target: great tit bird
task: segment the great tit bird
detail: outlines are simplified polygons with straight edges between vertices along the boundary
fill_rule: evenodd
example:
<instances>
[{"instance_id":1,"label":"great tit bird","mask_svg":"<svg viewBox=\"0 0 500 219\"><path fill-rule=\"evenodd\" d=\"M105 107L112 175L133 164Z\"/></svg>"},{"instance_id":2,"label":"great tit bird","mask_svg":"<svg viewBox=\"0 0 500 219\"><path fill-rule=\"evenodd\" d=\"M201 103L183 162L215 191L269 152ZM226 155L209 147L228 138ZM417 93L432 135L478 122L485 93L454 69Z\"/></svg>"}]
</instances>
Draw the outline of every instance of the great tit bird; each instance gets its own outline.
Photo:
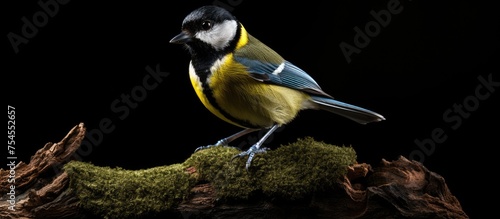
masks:
<instances>
[{"instance_id":1,"label":"great tit bird","mask_svg":"<svg viewBox=\"0 0 500 219\"><path fill-rule=\"evenodd\" d=\"M221 7L213 6L203 6L193 11L185 17L182 23L181 33L171 39L169 43L184 44L192 57L189 66L189 74L192 85L198 97L207 109L221 119L231 124L245 129L219 141L215 145L196 148L197 150L215 146L226 145L232 141L246 134L263 129L270 129L261 139L247 150L234 157L248 156L245 169L248 169L255 154L266 151L261 146L272 133L279 127L291 122L302 109L317 109L331 112L363 124L385 120L382 115L360 107L334 100L332 96L324 92L312 77L298 67L283 58L276 52L248 33L242 24L229 12Z\"/></svg>"}]
</instances>

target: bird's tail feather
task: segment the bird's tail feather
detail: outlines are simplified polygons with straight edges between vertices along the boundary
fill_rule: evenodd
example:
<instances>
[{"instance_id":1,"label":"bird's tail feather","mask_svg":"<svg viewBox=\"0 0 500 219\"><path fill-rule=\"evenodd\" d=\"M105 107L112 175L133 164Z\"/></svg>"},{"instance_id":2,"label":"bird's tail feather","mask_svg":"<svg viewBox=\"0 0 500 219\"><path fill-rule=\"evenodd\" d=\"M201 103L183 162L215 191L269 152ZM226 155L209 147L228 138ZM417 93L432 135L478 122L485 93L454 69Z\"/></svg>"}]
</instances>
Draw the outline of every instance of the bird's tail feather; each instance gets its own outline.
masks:
<instances>
[{"instance_id":1,"label":"bird's tail feather","mask_svg":"<svg viewBox=\"0 0 500 219\"><path fill-rule=\"evenodd\" d=\"M381 115L372 111L356 106L335 100L330 98L315 96L311 96L312 102L316 103L319 109L325 110L339 115L347 118L357 122L363 124L385 120L385 118Z\"/></svg>"}]
</instances>

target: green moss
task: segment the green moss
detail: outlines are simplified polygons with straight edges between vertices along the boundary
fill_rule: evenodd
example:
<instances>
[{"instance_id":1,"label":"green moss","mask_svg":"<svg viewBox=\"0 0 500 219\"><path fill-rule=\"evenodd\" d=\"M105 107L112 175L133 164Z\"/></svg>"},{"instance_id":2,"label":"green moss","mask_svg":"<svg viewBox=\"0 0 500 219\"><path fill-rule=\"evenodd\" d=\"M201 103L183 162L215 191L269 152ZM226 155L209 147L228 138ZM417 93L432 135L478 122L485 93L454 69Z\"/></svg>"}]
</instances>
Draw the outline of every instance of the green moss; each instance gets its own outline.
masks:
<instances>
[{"instance_id":1,"label":"green moss","mask_svg":"<svg viewBox=\"0 0 500 219\"><path fill-rule=\"evenodd\" d=\"M260 170L262 173L262 178L258 181L262 182L262 191L269 196L279 196L289 199L297 199L316 191L326 190L334 185L339 177L344 175L347 171L347 166L354 164L356 160L356 155L354 149L350 147L339 147L315 141L311 138L306 138L286 146L283 146L267 154L267 162L263 163L264 167Z\"/></svg>"},{"instance_id":2,"label":"green moss","mask_svg":"<svg viewBox=\"0 0 500 219\"><path fill-rule=\"evenodd\" d=\"M106 218L129 218L147 214L152 214L172 209L184 199L195 184L201 182L209 182L216 188L219 198L244 200L256 194L263 194L269 197L290 200L295 200L304 197L313 192L326 190L333 186L337 179L345 174L348 166L356 162L356 153L351 147L340 147L318 142L311 138L305 138L288 145L281 146L274 150L256 155L249 170L245 169L246 157L231 159L241 151L230 147L214 147L195 153L183 163L135 171L118 168L99 167L83 162L71 162L64 167L70 178L70 186L77 195L83 208L96 213ZM185 171L190 167L194 167L195 173L189 174Z\"/></svg>"},{"instance_id":3,"label":"green moss","mask_svg":"<svg viewBox=\"0 0 500 219\"><path fill-rule=\"evenodd\" d=\"M159 167L143 170L125 170L120 168L98 167L88 163L74 161L67 164L64 169L68 174L70 178L70 186L75 192L79 199L82 208L107 218L132 218L147 214L152 214L170 209L188 195L190 188L194 185L195 181L185 172L185 166L178 164Z\"/></svg>"},{"instance_id":4,"label":"green moss","mask_svg":"<svg viewBox=\"0 0 500 219\"><path fill-rule=\"evenodd\" d=\"M241 151L234 148L224 147L216 147L201 151L195 154L185 162L191 166L195 166L199 169L200 178L211 182L216 188L220 198L230 198L243 199L247 198L256 192L262 192L271 197L279 197L292 200L301 198L312 192L326 189L332 186L338 178L346 173L347 166L356 162L356 155L354 149L350 147L339 147L316 141L309 137L288 145L282 146L274 150L256 155L249 170L245 169L246 158L230 159Z\"/></svg>"},{"instance_id":5,"label":"green moss","mask_svg":"<svg viewBox=\"0 0 500 219\"><path fill-rule=\"evenodd\" d=\"M185 161L185 164L189 166L195 166L198 174L199 180L210 181L217 190L219 197L227 197L248 198L249 195L259 187L254 186L257 179L250 176L249 175L244 166L246 158L239 158L231 159L240 152L238 149L230 147L213 147L208 149L200 151L192 155L189 159Z\"/></svg>"}]
</instances>

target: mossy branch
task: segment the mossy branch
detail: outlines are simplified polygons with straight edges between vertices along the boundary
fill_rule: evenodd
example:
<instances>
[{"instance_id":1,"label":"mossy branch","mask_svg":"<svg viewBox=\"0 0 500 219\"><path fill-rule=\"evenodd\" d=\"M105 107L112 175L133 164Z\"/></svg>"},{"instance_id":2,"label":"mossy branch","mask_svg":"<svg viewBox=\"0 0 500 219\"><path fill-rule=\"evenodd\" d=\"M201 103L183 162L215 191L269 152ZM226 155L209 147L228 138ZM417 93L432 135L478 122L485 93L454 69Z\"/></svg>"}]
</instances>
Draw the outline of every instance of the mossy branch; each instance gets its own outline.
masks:
<instances>
[{"instance_id":1,"label":"mossy branch","mask_svg":"<svg viewBox=\"0 0 500 219\"><path fill-rule=\"evenodd\" d=\"M99 167L86 162L70 161L69 156L79 148L74 145L81 143L85 133L85 127L81 124L76 127L59 143L47 145L36 154L28 165L20 165L17 170L26 178L31 172L36 176L24 181L19 190L16 212L2 210L1 218L92 218L151 218L161 216L171 218L349 218L467 218L458 201L449 191L442 177L428 170L419 163L402 158L393 162L382 161L380 167L373 169L367 164L357 164L355 151L350 147L340 147L318 142L311 138L300 139L296 142L256 156L248 172L244 166L245 159L231 159L241 151L230 147L215 147L197 152L183 163L140 170L127 170L120 168ZM46 166L30 166L42 154L54 161L46 161L58 169L64 164L63 171L49 171ZM58 155L46 156L56 150ZM0 169L0 175L8 170Z\"/></svg>"},{"instance_id":2,"label":"mossy branch","mask_svg":"<svg viewBox=\"0 0 500 219\"><path fill-rule=\"evenodd\" d=\"M83 208L107 218L119 217L124 218L136 217L174 210L188 197L192 188L200 182L210 182L216 191L214 199L222 200L243 201L258 197L268 199L299 200L315 192L330 190L347 171L348 166L355 164L356 156L354 150L349 147L338 147L314 141L312 138L306 138L264 154L259 154L248 172L244 167L244 159L231 159L241 151L231 147L214 147L194 153L185 163L134 171L118 168L98 167L88 163L80 162L70 162L64 168L71 180L70 187L78 197Z\"/></svg>"}]
</instances>

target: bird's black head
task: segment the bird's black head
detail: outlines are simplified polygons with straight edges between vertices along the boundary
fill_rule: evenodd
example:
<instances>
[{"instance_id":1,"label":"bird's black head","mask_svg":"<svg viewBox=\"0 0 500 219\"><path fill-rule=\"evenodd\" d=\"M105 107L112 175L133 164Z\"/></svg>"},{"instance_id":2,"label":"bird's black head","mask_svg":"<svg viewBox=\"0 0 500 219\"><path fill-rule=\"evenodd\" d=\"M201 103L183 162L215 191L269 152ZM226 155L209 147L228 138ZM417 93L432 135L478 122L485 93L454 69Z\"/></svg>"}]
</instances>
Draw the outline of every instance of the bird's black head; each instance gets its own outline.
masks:
<instances>
[{"instance_id":1,"label":"bird's black head","mask_svg":"<svg viewBox=\"0 0 500 219\"><path fill-rule=\"evenodd\" d=\"M224 54L234 49L238 40L240 33L240 24L232 14L223 8L215 6L203 6L193 11L186 16L182 24L182 32L173 38L169 43L184 44L189 48L192 56L208 55L204 53L215 54Z\"/></svg>"}]
</instances>

